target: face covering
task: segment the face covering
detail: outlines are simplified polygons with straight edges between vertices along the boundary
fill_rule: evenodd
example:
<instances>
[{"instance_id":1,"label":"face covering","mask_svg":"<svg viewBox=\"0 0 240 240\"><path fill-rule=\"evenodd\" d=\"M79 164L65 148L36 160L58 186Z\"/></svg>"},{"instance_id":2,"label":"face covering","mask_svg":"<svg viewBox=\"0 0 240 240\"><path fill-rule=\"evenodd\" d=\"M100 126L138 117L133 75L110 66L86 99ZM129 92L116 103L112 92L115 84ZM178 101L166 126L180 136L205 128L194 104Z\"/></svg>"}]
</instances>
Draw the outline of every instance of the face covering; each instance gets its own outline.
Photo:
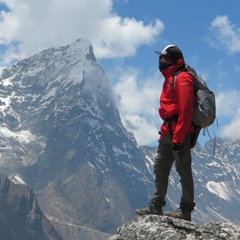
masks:
<instances>
[{"instance_id":1,"label":"face covering","mask_svg":"<svg viewBox=\"0 0 240 240\"><path fill-rule=\"evenodd\" d=\"M167 61L166 60L161 54L159 57L159 70L161 71L168 68L174 64Z\"/></svg>"},{"instance_id":2,"label":"face covering","mask_svg":"<svg viewBox=\"0 0 240 240\"><path fill-rule=\"evenodd\" d=\"M162 62L159 61L159 70L161 71L168 68L174 64Z\"/></svg>"}]
</instances>

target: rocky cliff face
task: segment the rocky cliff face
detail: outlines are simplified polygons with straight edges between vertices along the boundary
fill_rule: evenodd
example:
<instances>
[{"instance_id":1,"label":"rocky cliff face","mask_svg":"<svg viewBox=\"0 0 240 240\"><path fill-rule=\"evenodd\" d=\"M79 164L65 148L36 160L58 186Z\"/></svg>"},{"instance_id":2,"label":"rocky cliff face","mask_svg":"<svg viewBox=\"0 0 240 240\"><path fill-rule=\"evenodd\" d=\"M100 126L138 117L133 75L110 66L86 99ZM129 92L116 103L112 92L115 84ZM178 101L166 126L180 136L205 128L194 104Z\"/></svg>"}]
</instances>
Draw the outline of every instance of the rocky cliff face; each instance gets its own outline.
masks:
<instances>
[{"instance_id":1,"label":"rocky cliff face","mask_svg":"<svg viewBox=\"0 0 240 240\"><path fill-rule=\"evenodd\" d=\"M107 240L156 240L154 239L169 240L171 239L176 240L184 240L188 239L195 240L217 240L221 239L230 240L236 240L240 239L240 226L234 224L228 223L218 223L214 222L202 224L171 218L166 216L149 215L147 216L141 216L122 226L118 230L118 234L111 237Z\"/></svg>"},{"instance_id":2,"label":"rocky cliff face","mask_svg":"<svg viewBox=\"0 0 240 240\"><path fill-rule=\"evenodd\" d=\"M27 186L23 184L19 184L9 180L6 176L0 174L0 240L16 240L14 239L23 240L51 240L62 240L61 236L57 233L50 222L43 214L39 207L37 202L36 197L31 189Z\"/></svg>"}]
</instances>

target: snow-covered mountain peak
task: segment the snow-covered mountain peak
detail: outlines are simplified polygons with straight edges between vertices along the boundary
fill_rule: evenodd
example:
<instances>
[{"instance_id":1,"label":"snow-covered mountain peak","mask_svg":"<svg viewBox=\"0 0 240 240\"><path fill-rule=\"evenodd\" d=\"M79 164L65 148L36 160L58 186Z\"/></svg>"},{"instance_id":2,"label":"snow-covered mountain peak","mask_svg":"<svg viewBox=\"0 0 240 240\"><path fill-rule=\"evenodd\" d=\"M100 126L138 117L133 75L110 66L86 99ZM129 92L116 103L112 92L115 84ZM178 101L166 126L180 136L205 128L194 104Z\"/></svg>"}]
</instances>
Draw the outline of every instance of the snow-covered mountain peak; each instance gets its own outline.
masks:
<instances>
[{"instance_id":1,"label":"snow-covered mountain peak","mask_svg":"<svg viewBox=\"0 0 240 240\"><path fill-rule=\"evenodd\" d=\"M92 72L92 65L96 66L98 64L95 57L93 53L93 49L91 44L88 40L80 39L73 43L73 44L58 48L52 48L45 50L26 59L18 61L11 70L7 69L4 69L2 75L2 80L3 86L16 85L24 89L27 89L35 84L39 91L42 87L47 91L49 87L49 84L60 83L65 87L69 83L78 83L83 81L84 74L89 74L89 72ZM34 77L34 82L32 81Z\"/></svg>"},{"instance_id":2,"label":"snow-covered mountain peak","mask_svg":"<svg viewBox=\"0 0 240 240\"><path fill-rule=\"evenodd\" d=\"M2 126L0 133L0 146L3 150L1 162L7 162L11 156L10 151L20 149L24 152L19 159L19 164L30 165L35 163L38 155L41 153L46 145L43 135L38 133L37 126L43 127L44 123L54 127L69 111L78 111L81 109L90 115L94 116L98 119L103 119L102 111L98 111L99 105L106 106L111 106L116 110L111 92L111 87L108 80L105 75L103 70L96 60L91 43L88 40L80 39L73 43L73 44L57 48L53 48L47 49L29 58L18 61L11 69L4 69L0 83L0 119ZM25 153L27 146L33 144L34 154ZM16 169L20 166L15 162Z\"/></svg>"}]
</instances>

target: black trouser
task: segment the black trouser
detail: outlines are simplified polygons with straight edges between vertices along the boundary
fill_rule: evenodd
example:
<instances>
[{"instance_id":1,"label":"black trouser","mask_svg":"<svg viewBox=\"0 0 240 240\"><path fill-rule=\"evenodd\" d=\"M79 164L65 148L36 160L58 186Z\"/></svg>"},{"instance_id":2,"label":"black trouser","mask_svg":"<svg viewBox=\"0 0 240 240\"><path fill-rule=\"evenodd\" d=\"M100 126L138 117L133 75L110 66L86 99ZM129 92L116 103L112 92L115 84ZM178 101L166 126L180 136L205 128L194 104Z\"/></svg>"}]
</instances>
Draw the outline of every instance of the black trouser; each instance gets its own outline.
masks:
<instances>
[{"instance_id":1,"label":"black trouser","mask_svg":"<svg viewBox=\"0 0 240 240\"><path fill-rule=\"evenodd\" d=\"M161 140L159 144L157 155L155 161L154 168L156 187L156 191L152 200L155 203L160 206L165 206L166 204L165 197L167 192L169 176L174 160L175 160L176 171L177 171L180 177L180 181L182 188L182 195L180 205L181 208L186 208L191 211L195 208L194 195L194 186L193 182L192 169L191 146L192 134L187 134L180 153L175 156L172 150L172 141L170 135L162 136Z\"/></svg>"}]
</instances>

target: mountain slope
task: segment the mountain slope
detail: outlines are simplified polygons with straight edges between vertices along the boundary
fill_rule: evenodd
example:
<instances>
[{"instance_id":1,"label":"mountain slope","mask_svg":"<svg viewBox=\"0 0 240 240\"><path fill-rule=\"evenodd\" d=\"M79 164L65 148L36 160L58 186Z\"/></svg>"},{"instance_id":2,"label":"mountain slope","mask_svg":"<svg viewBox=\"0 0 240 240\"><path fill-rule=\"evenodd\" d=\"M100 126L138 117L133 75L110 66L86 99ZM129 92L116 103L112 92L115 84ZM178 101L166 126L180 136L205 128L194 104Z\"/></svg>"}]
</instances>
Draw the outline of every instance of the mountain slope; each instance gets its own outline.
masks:
<instances>
[{"instance_id":1,"label":"mountain slope","mask_svg":"<svg viewBox=\"0 0 240 240\"><path fill-rule=\"evenodd\" d=\"M135 216L132 210L144 204L148 198L148 189L153 187L153 180L145 165L143 152L138 148L133 136L123 126L112 95L111 86L103 70L94 57L92 46L87 40L80 39L73 44L59 48L48 49L27 59L17 62L11 69L3 71L0 88L1 92L2 127L0 131L2 153L1 166L6 174L17 172L36 193L42 210L51 219L58 219L54 222L60 231L64 222L72 223L72 226L83 226L105 232L114 231L119 225Z\"/></svg>"}]
</instances>

